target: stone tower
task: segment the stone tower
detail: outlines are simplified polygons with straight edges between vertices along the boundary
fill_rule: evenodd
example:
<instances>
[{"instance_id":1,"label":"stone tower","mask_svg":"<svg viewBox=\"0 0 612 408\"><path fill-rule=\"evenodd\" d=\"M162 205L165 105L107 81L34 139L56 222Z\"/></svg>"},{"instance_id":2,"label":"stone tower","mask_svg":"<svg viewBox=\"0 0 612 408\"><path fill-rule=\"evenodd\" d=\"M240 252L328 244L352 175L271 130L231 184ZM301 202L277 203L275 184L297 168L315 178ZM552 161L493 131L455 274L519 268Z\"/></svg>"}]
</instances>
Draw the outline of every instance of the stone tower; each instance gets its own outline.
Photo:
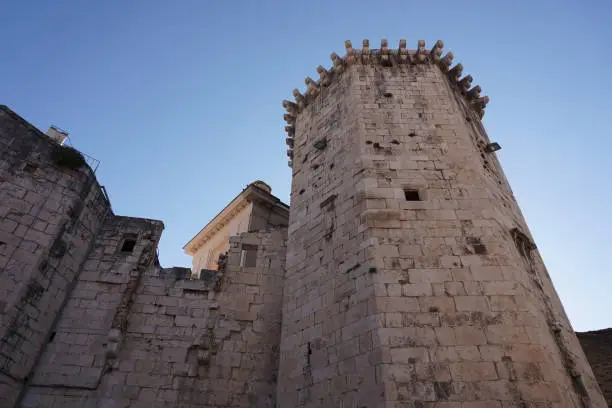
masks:
<instances>
[{"instance_id":1,"label":"stone tower","mask_svg":"<svg viewBox=\"0 0 612 408\"><path fill-rule=\"evenodd\" d=\"M472 76L462 77L462 64L452 66L453 54L442 55L441 40L428 50L422 40L415 51L407 51L405 39L393 50L384 39L379 49L370 49L367 39L359 50L346 41L346 57L331 54L332 68L318 67L319 81L306 78L307 92L294 91L295 102L285 102L292 187L277 406L366 408L399 407L606 407L603 397L532 239L527 226L494 152L500 148L488 138L481 121L488 98L480 96L480 86L471 87Z\"/></svg>"}]
</instances>

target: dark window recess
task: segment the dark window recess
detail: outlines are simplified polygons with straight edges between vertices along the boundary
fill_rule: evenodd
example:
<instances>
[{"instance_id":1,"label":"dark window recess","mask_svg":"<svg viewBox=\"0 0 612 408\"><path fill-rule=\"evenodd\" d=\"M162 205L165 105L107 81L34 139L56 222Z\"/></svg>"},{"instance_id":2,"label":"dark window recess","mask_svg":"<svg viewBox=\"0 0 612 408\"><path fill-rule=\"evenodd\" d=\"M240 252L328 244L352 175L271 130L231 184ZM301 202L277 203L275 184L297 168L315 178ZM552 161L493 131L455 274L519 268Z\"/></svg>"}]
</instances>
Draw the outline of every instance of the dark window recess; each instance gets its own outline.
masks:
<instances>
[{"instance_id":1,"label":"dark window recess","mask_svg":"<svg viewBox=\"0 0 612 408\"><path fill-rule=\"evenodd\" d=\"M257 262L257 253L258 247L255 245L246 244L242 244L242 253L241 266L246 267L255 267Z\"/></svg>"},{"instance_id":2,"label":"dark window recess","mask_svg":"<svg viewBox=\"0 0 612 408\"><path fill-rule=\"evenodd\" d=\"M23 166L23 171L27 173L34 173L37 169L38 168L37 166L30 163L26 163L24 167Z\"/></svg>"},{"instance_id":3,"label":"dark window recess","mask_svg":"<svg viewBox=\"0 0 612 408\"><path fill-rule=\"evenodd\" d=\"M475 254L482 255L487 253L487 249L485 245L482 243L480 238L476 237L467 237L467 243L472 246Z\"/></svg>"},{"instance_id":4,"label":"dark window recess","mask_svg":"<svg viewBox=\"0 0 612 408\"><path fill-rule=\"evenodd\" d=\"M127 238L126 240L125 238L121 247L121 252L131 253L133 250L136 244L136 240L131 238Z\"/></svg>"},{"instance_id":5,"label":"dark window recess","mask_svg":"<svg viewBox=\"0 0 612 408\"><path fill-rule=\"evenodd\" d=\"M56 335L56 334L55 330L54 332L52 332L49 338L49 343L51 343L54 339Z\"/></svg>"},{"instance_id":6,"label":"dark window recess","mask_svg":"<svg viewBox=\"0 0 612 408\"><path fill-rule=\"evenodd\" d=\"M62 239L58 238L53 244L51 248L50 249L50 255L53 257L57 258L61 258L65 253L67 249L67 245L66 244Z\"/></svg>"},{"instance_id":7,"label":"dark window recess","mask_svg":"<svg viewBox=\"0 0 612 408\"><path fill-rule=\"evenodd\" d=\"M28 283L24 298L27 299L27 304L33 305L39 300L40 300L45 290L43 286L37 282L33 280Z\"/></svg>"},{"instance_id":8,"label":"dark window recess","mask_svg":"<svg viewBox=\"0 0 612 408\"><path fill-rule=\"evenodd\" d=\"M207 297L209 293L209 291L208 290L188 289L183 289L183 293L186 295L196 296Z\"/></svg>"},{"instance_id":9,"label":"dark window recess","mask_svg":"<svg viewBox=\"0 0 612 408\"><path fill-rule=\"evenodd\" d=\"M473 246L475 254L481 255L482 254L486 254L487 252L486 246L483 244L474 244Z\"/></svg>"},{"instance_id":10,"label":"dark window recess","mask_svg":"<svg viewBox=\"0 0 612 408\"><path fill-rule=\"evenodd\" d=\"M408 201L420 201L420 196L418 190L412 189L405 189L404 192L405 199Z\"/></svg>"},{"instance_id":11,"label":"dark window recess","mask_svg":"<svg viewBox=\"0 0 612 408\"><path fill-rule=\"evenodd\" d=\"M394 95L393 94L389 92L386 92L382 95L386 98L390 98Z\"/></svg>"},{"instance_id":12,"label":"dark window recess","mask_svg":"<svg viewBox=\"0 0 612 408\"><path fill-rule=\"evenodd\" d=\"M323 139L319 140L313 144L314 148L318 150L322 150L326 148L327 146L327 141L324 137Z\"/></svg>"}]
</instances>

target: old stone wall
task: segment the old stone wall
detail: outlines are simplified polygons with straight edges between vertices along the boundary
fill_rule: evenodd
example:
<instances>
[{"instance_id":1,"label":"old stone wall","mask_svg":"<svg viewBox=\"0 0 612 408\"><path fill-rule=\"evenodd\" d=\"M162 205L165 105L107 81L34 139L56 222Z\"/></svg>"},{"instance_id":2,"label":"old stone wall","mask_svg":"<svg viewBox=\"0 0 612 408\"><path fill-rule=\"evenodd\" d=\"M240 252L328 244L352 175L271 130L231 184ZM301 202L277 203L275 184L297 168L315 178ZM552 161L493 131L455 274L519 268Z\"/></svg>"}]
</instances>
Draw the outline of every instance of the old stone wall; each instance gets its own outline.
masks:
<instances>
[{"instance_id":1,"label":"old stone wall","mask_svg":"<svg viewBox=\"0 0 612 408\"><path fill-rule=\"evenodd\" d=\"M586 332L580 332L576 333L578 338L590 364L608 404L612 407L612 328Z\"/></svg>"},{"instance_id":2,"label":"old stone wall","mask_svg":"<svg viewBox=\"0 0 612 408\"><path fill-rule=\"evenodd\" d=\"M18 398L24 383L31 379L31 371L51 333L52 328L79 271L89 252L95 236L110 210L110 206L91 169L85 165L62 162L56 144L5 106L0 106L0 402L0 406L10 407Z\"/></svg>"},{"instance_id":3,"label":"old stone wall","mask_svg":"<svg viewBox=\"0 0 612 408\"><path fill-rule=\"evenodd\" d=\"M378 333L380 346L388 358L382 368L387 400L454 401L487 401L488 406L508 406L519 404L551 404L580 407L605 406L595 380L545 268L529 235L528 229L495 155L486 149L490 142L478 118L435 65L425 65L398 72L380 67L357 68L361 119L364 138L360 140L366 210L361 217L378 272L374 278L376 289L376 308L384 323Z\"/></svg>"},{"instance_id":4,"label":"old stone wall","mask_svg":"<svg viewBox=\"0 0 612 408\"><path fill-rule=\"evenodd\" d=\"M248 228L249 231L257 231L268 228L279 227L286 227L288 223L288 209L284 208L279 205L273 205L267 202L261 201L254 201L251 211Z\"/></svg>"},{"instance_id":5,"label":"old stone wall","mask_svg":"<svg viewBox=\"0 0 612 408\"><path fill-rule=\"evenodd\" d=\"M293 177L286 280L284 294L279 393L280 406L336 406L401 407L410 402L413 406L448 407L461 403L463 407L606 407L603 398L494 153L487 148L490 142L477 116L442 70L425 57L425 63L381 64L376 57L342 67L344 71L307 98L308 105L295 115L292 157Z\"/></svg>"},{"instance_id":6,"label":"old stone wall","mask_svg":"<svg viewBox=\"0 0 612 408\"><path fill-rule=\"evenodd\" d=\"M47 389L57 387L93 390L97 388L105 371L112 367L112 358L122 346L121 341L125 335L134 295L145 272L153 263L155 256L155 250L163 229L163 225L160 221L113 216L108 218L96 240L94 248L88 258L50 339L29 385L29 393L36 393L37 388ZM130 239L133 244L132 248L125 247L130 245Z\"/></svg>"},{"instance_id":7,"label":"old stone wall","mask_svg":"<svg viewBox=\"0 0 612 408\"><path fill-rule=\"evenodd\" d=\"M355 72L349 72L322 91L321 97L301 113L296 123L287 256L287 272L284 290L282 335L279 374L278 400L281 407L353 407L358 400L360 406L377 407L384 389L377 378L377 366L382 363L380 351L375 346L376 332L381 325L371 304L374 296L373 275L370 270L374 265L366 252L368 244L359 216L367 208L359 200L359 191L363 190L361 168L357 160L361 146L358 145L358 100L354 96Z\"/></svg>"},{"instance_id":8,"label":"old stone wall","mask_svg":"<svg viewBox=\"0 0 612 408\"><path fill-rule=\"evenodd\" d=\"M97 244L94 257L90 259L62 317L57 333L45 352L41 363L22 403L21 407L149 407L273 407L281 313L281 292L284 267L286 230L248 233L232 238L230 252L221 269L200 280L184 280L190 274L179 268L163 269L151 262L135 285L130 286L143 264L142 253L157 242L162 227L158 224L126 219L127 224L109 226ZM132 254L126 255L116 252L122 236L132 233L140 236ZM250 267L241 267L244 250L256 252L256 264ZM129 303L126 294L133 294Z\"/></svg>"},{"instance_id":9,"label":"old stone wall","mask_svg":"<svg viewBox=\"0 0 612 408\"><path fill-rule=\"evenodd\" d=\"M285 273L286 240L287 232L285 227L247 233L230 239L230 249L225 266L221 268L222 272L216 285L219 291L215 296L217 309L212 308L207 325L210 342L210 366L204 361L201 370L202 376L207 379L208 388L201 398L209 407L239 407L274 408L275 404L281 324L282 292ZM245 259L254 259L253 264L245 264Z\"/></svg>"}]
</instances>

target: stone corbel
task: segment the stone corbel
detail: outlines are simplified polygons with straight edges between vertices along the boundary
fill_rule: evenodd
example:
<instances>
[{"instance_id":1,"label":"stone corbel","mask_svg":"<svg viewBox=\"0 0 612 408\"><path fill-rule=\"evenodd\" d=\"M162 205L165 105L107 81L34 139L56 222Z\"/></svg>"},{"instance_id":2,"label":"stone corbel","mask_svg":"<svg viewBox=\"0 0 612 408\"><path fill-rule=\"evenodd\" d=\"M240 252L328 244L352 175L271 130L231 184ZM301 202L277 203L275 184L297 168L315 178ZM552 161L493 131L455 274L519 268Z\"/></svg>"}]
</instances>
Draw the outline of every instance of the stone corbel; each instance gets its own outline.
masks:
<instances>
[{"instance_id":1,"label":"stone corbel","mask_svg":"<svg viewBox=\"0 0 612 408\"><path fill-rule=\"evenodd\" d=\"M470 101L471 106L478 112L484 110L489 102L489 98L488 96L484 96Z\"/></svg>"},{"instance_id":2,"label":"stone corbel","mask_svg":"<svg viewBox=\"0 0 612 408\"><path fill-rule=\"evenodd\" d=\"M306 106L306 100L304 96L300 93L298 89L294 89L293 91L293 95L295 99L297 105L300 111Z\"/></svg>"},{"instance_id":3,"label":"stone corbel","mask_svg":"<svg viewBox=\"0 0 612 408\"><path fill-rule=\"evenodd\" d=\"M458 86L462 94L466 94L466 93L469 89L473 80L472 75L468 75L459 81Z\"/></svg>"},{"instance_id":4,"label":"stone corbel","mask_svg":"<svg viewBox=\"0 0 612 408\"><path fill-rule=\"evenodd\" d=\"M350 40L346 40L345 42L346 56L346 61L349 65L350 64L354 63L356 59L355 51L352 46L352 44Z\"/></svg>"},{"instance_id":5,"label":"stone corbel","mask_svg":"<svg viewBox=\"0 0 612 408\"><path fill-rule=\"evenodd\" d=\"M330 83L330 73L323 66L319 65L317 68L317 71L320 77L319 82L322 86L328 86Z\"/></svg>"},{"instance_id":6,"label":"stone corbel","mask_svg":"<svg viewBox=\"0 0 612 408\"><path fill-rule=\"evenodd\" d=\"M443 72L447 72L452 64L454 56L452 52L448 52L445 56L441 58L438 62L439 67L441 68Z\"/></svg>"},{"instance_id":7,"label":"stone corbel","mask_svg":"<svg viewBox=\"0 0 612 408\"><path fill-rule=\"evenodd\" d=\"M283 115L284 120L291 126L295 124L295 119L296 119L295 115L294 115L287 113Z\"/></svg>"},{"instance_id":8,"label":"stone corbel","mask_svg":"<svg viewBox=\"0 0 612 408\"><path fill-rule=\"evenodd\" d=\"M298 113L298 105L295 103L287 100L283 100L282 103L283 108L290 114L295 115Z\"/></svg>"},{"instance_id":9,"label":"stone corbel","mask_svg":"<svg viewBox=\"0 0 612 408\"><path fill-rule=\"evenodd\" d=\"M110 360L115 359L117 356L120 345L121 345L123 336L120 330L116 328L113 328L109 330L107 337L107 344L105 356L107 361Z\"/></svg>"},{"instance_id":10,"label":"stone corbel","mask_svg":"<svg viewBox=\"0 0 612 408\"><path fill-rule=\"evenodd\" d=\"M415 59L417 63L425 63L427 60L427 53L425 48L426 44L424 40L418 40L417 50L416 52Z\"/></svg>"},{"instance_id":11,"label":"stone corbel","mask_svg":"<svg viewBox=\"0 0 612 408\"><path fill-rule=\"evenodd\" d=\"M369 45L369 41L368 39L364 39L362 45L362 61L365 65L366 64L370 62L371 51Z\"/></svg>"},{"instance_id":12,"label":"stone corbel","mask_svg":"<svg viewBox=\"0 0 612 408\"><path fill-rule=\"evenodd\" d=\"M187 354L185 371L181 374L190 377L196 377L199 371L201 366L209 366L211 357L211 340L208 333L201 333L188 349Z\"/></svg>"},{"instance_id":13,"label":"stone corbel","mask_svg":"<svg viewBox=\"0 0 612 408\"><path fill-rule=\"evenodd\" d=\"M330 54L330 59L332 60L333 64L333 68L335 72L340 73L344 70L344 65L345 61L341 58L340 58L335 52Z\"/></svg>"},{"instance_id":14,"label":"stone corbel","mask_svg":"<svg viewBox=\"0 0 612 408\"><path fill-rule=\"evenodd\" d=\"M404 39L400 39L399 43L398 52L398 59L400 63L405 63L410 62L410 57L408 52L406 48L407 46L407 41Z\"/></svg>"},{"instance_id":15,"label":"stone corbel","mask_svg":"<svg viewBox=\"0 0 612 408\"><path fill-rule=\"evenodd\" d=\"M430 54L431 59L435 62L439 61L442 54L443 49L444 45L443 41L439 40L438 40L431 49Z\"/></svg>"},{"instance_id":16,"label":"stone corbel","mask_svg":"<svg viewBox=\"0 0 612 408\"><path fill-rule=\"evenodd\" d=\"M477 85L476 85L467 92L467 96L468 100L471 100L480 98L481 87Z\"/></svg>"},{"instance_id":17,"label":"stone corbel","mask_svg":"<svg viewBox=\"0 0 612 408\"><path fill-rule=\"evenodd\" d=\"M463 67L461 63L459 63L449 70L447 74L450 80L454 83L458 82L460 77L461 77L463 69Z\"/></svg>"},{"instance_id":18,"label":"stone corbel","mask_svg":"<svg viewBox=\"0 0 612 408\"><path fill-rule=\"evenodd\" d=\"M306 76L305 80L305 84L306 84L308 89L308 93L314 98L315 97L319 94L320 90L319 84L315 82L312 78Z\"/></svg>"},{"instance_id":19,"label":"stone corbel","mask_svg":"<svg viewBox=\"0 0 612 408\"><path fill-rule=\"evenodd\" d=\"M293 126L288 126L290 125L286 126L284 128L286 132L289 137L293 138L295 134L295 127Z\"/></svg>"},{"instance_id":20,"label":"stone corbel","mask_svg":"<svg viewBox=\"0 0 612 408\"><path fill-rule=\"evenodd\" d=\"M387 66L391 65L391 61L389 49L388 45L388 41L386 39L382 39L381 41L380 56L381 64L385 66Z\"/></svg>"}]
</instances>

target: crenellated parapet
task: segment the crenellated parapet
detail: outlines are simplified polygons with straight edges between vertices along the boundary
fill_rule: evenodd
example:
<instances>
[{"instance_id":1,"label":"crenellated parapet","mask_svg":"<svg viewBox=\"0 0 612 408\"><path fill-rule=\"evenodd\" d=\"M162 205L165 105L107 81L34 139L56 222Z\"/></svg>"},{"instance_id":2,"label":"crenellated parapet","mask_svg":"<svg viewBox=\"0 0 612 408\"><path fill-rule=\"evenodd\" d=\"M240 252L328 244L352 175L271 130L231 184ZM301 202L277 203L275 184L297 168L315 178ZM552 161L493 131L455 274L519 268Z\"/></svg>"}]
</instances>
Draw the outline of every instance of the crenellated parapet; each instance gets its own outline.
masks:
<instances>
[{"instance_id":1,"label":"crenellated parapet","mask_svg":"<svg viewBox=\"0 0 612 408\"><path fill-rule=\"evenodd\" d=\"M387 67L406 65L431 64L437 65L447 77L450 83L481 119L484 115L484 110L489 101L489 97L481 95L481 89L479 85L472 86L473 79L471 75L463 75L463 66L459 63L452 67L454 55L449 51L443 56L443 49L444 43L440 40L436 41L432 47L428 49L424 40L418 40L416 50L408 50L406 39L401 39L397 49L390 48L387 39L381 40L380 48L371 50L369 40L363 40L361 49L354 48L350 40L345 41L346 56L342 57L333 52L330 56L333 65L328 69L320 65L316 68L320 78L316 81L309 77L305 78L306 91L302 93L297 89L293 90L294 101L284 100L283 105L286 111L283 118L287 123L285 130L287 134L286 142L288 146L287 155L290 160L288 166L292 166L295 125L295 121L299 113L320 95L321 87L328 87L336 77L340 75L351 65L379 65Z\"/></svg>"}]
</instances>

